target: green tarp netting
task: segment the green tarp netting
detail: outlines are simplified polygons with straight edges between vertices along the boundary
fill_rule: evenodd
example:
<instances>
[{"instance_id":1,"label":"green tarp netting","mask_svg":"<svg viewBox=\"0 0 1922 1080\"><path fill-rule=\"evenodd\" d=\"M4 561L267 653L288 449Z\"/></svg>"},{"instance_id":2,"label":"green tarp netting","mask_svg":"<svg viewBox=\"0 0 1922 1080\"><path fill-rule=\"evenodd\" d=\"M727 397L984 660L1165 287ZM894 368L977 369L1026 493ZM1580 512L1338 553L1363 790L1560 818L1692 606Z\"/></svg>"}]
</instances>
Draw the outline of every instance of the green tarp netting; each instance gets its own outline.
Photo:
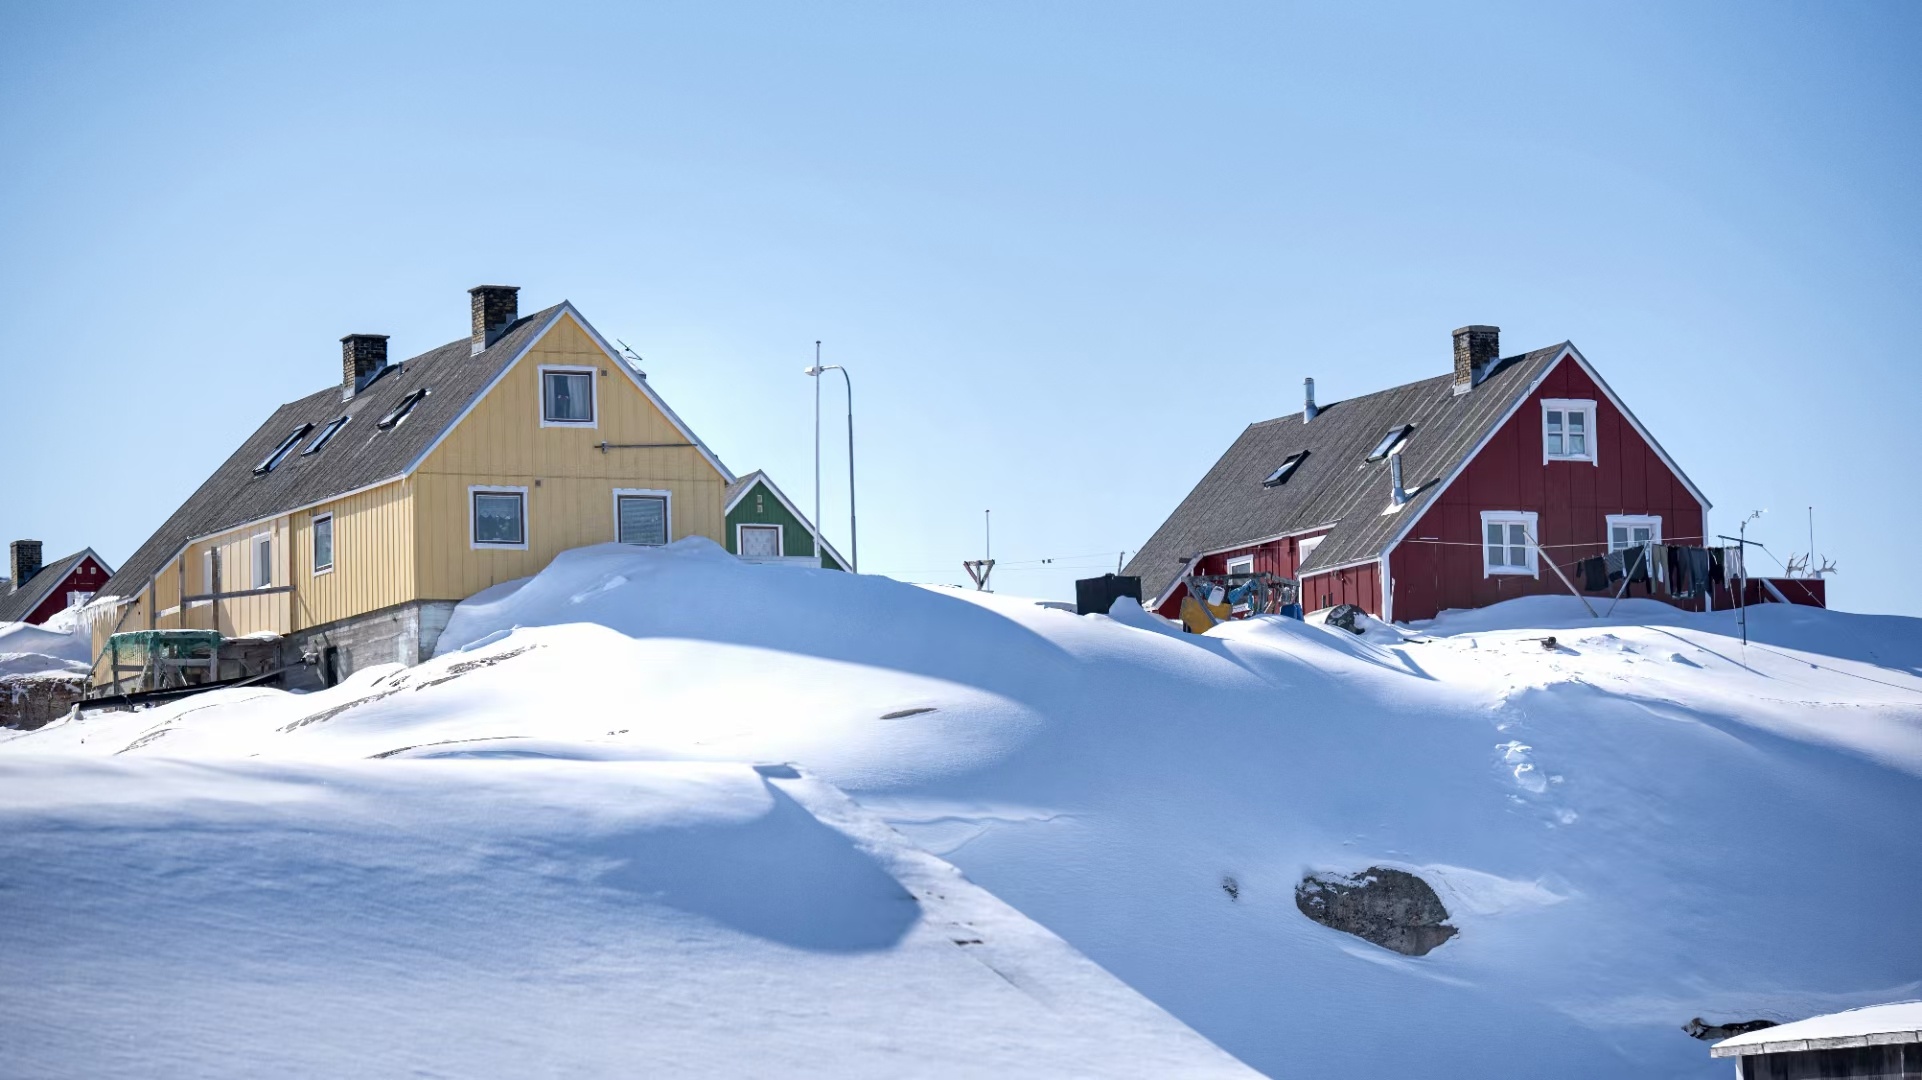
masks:
<instances>
[{"instance_id":1,"label":"green tarp netting","mask_svg":"<svg viewBox=\"0 0 1922 1080\"><path fill-rule=\"evenodd\" d=\"M114 634L108 640L109 661L124 668L145 668L150 659L173 660L203 660L212 658L224 638L219 632L208 630L150 630Z\"/></svg>"}]
</instances>

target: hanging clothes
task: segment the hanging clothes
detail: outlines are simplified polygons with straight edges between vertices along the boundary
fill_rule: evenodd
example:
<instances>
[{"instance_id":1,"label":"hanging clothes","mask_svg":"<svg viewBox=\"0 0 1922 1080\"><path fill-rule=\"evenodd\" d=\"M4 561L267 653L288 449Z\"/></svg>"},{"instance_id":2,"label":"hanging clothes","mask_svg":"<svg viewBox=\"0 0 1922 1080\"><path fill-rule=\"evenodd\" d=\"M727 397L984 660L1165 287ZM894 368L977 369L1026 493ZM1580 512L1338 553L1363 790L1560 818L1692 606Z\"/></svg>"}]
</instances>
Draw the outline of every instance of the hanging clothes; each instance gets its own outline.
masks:
<instances>
[{"instance_id":1,"label":"hanging clothes","mask_svg":"<svg viewBox=\"0 0 1922 1080\"><path fill-rule=\"evenodd\" d=\"M1745 569L1745 552L1742 546L1738 545L1727 549L1727 576L1731 579L1746 579L1748 576Z\"/></svg>"},{"instance_id":2,"label":"hanging clothes","mask_svg":"<svg viewBox=\"0 0 1922 1080\"><path fill-rule=\"evenodd\" d=\"M1702 548L1692 548L1685 551L1687 570L1691 586L1691 599L1709 590L1712 575L1711 566L1711 552Z\"/></svg>"},{"instance_id":3,"label":"hanging clothes","mask_svg":"<svg viewBox=\"0 0 1922 1080\"><path fill-rule=\"evenodd\" d=\"M1710 566L1708 583L1711 588L1718 588L1724 586L1727 580L1726 571L1726 562L1723 548L1710 548L1705 550L1710 561Z\"/></svg>"},{"instance_id":4,"label":"hanging clothes","mask_svg":"<svg viewBox=\"0 0 1922 1080\"><path fill-rule=\"evenodd\" d=\"M1668 573L1669 560L1668 556L1669 548L1665 545L1657 543L1648 546L1651 584L1651 594L1654 586L1660 586L1665 592L1672 590Z\"/></svg>"},{"instance_id":5,"label":"hanging clothes","mask_svg":"<svg viewBox=\"0 0 1922 1080\"><path fill-rule=\"evenodd\" d=\"M1668 585L1671 596L1684 598L1692 594L1688 591L1693 587L1692 581L1687 572L1687 562L1686 549L1679 546L1666 546L1666 556Z\"/></svg>"},{"instance_id":6,"label":"hanging clothes","mask_svg":"<svg viewBox=\"0 0 1922 1080\"><path fill-rule=\"evenodd\" d=\"M1609 578L1606 559L1600 555L1581 560L1577 567L1577 571L1583 582L1582 586L1585 591L1598 592L1607 590Z\"/></svg>"},{"instance_id":7,"label":"hanging clothes","mask_svg":"<svg viewBox=\"0 0 1922 1080\"><path fill-rule=\"evenodd\" d=\"M1626 550L1625 554L1627 561L1629 582L1648 582L1650 570L1647 545L1641 545Z\"/></svg>"}]
</instances>

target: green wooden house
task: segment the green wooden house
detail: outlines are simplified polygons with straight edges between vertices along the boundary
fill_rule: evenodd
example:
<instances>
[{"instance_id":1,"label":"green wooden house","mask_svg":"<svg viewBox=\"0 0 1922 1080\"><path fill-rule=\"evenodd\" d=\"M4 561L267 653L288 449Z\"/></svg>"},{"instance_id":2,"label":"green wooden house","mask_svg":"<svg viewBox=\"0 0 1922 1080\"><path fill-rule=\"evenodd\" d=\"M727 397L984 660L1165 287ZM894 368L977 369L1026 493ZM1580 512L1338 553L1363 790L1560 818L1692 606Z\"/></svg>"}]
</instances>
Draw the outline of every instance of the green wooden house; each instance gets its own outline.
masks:
<instances>
[{"instance_id":1,"label":"green wooden house","mask_svg":"<svg viewBox=\"0 0 1922 1080\"><path fill-rule=\"evenodd\" d=\"M815 535L806 518L764 472L757 470L738 479L726 489L724 512L727 551L747 561L815 565ZM826 569L852 570L847 561L823 537L818 565Z\"/></svg>"}]
</instances>

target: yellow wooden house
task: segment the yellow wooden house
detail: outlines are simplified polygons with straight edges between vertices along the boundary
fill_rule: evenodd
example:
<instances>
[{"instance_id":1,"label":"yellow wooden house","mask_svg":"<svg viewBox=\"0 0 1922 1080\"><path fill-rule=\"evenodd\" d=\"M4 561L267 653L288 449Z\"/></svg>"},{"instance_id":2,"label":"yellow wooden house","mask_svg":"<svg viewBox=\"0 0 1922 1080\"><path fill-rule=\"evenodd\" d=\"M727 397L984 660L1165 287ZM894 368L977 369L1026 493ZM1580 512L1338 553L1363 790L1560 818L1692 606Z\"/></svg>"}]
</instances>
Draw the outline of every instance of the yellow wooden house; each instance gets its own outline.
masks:
<instances>
[{"instance_id":1,"label":"yellow wooden house","mask_svg":"<svg viewBox=\"0 0 1922 1080\"><path fill-rule=\"evenodd\" d=\"M358 334L342 338L343 366L337 384L279 408L110 578L89 614L97 658L114 632L159 629L214 629L227 636L279 635L283 686L325 685L373 663L415 663L429 655L456 603L490 586L536 573L562 550L608 541L655 545L694 535L723 542L725 491L736 478L569 302L521 317L514 287L482 285L470 291L471 335L404 361L388 362L385 336ZM93 673L96 692L113 692L104 658Z\"/></svg>"}]
</instances>

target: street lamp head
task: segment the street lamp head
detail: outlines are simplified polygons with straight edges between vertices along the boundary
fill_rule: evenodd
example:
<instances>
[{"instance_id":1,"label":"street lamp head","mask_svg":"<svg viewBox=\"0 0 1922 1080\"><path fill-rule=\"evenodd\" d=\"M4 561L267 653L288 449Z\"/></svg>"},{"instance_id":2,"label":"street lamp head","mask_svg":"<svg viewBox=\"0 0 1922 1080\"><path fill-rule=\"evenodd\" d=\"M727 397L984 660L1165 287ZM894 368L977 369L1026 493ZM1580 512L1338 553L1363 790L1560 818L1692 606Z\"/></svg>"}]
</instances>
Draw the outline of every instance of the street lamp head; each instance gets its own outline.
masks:
<instances>
[{"instance_id":1,"label":"street lamp head","mask_svg":"<svg viewBox=\"0 0 1922 1080\"><path fill-rule=\"evenodd\" d=\"M804 369L804 374L811 376L819 376L825 369L817 365Z\"/></svg>"}]
</instances>

